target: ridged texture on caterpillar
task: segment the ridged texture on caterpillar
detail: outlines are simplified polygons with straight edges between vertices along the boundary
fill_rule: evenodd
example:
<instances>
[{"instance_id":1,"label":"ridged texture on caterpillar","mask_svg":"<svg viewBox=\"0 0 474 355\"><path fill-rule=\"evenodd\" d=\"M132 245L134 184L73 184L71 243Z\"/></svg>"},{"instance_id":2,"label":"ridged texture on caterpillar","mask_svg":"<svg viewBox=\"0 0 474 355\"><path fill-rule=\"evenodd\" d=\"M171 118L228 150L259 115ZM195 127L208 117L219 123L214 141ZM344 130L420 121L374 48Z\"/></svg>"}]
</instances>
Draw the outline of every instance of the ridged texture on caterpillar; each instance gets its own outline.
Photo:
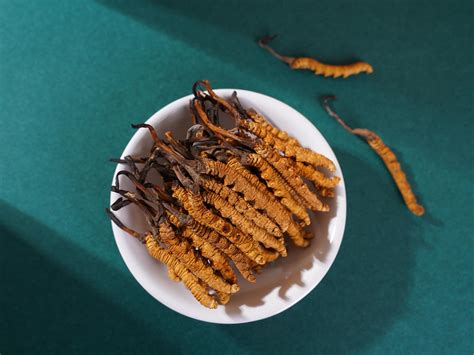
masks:
<instances>
[{"instance_id":1,"label":"ridged texture on caterpillar","mask_svg":"<svg viewBox=\"0 0 474 355\"><path fill-rule=\"evenodd\" d=\"M383 161L393 178L407 206L413 214L420 216L424 214L425 211L424 207L418 204L417 200L406 177L406 175L401 168L397 158L391 149L385 145L381 138L373 132L372 133L367 140L368 143Z\"/></svg>"},{"instance_id":2,"label":"ridged texture on caterpillar","mask_svg":"<svg viewBox=\"0 0 474 355\"><path fill-rule=\"evenodd\" d=\"M169 246L169 250L195 275L211 287L218 291L228 293L234 293L239 290L239 286L236 284L228 284L222 277L215 274L213 269L209 266L191 246L189 242L185 239L179 239L170 225L167 221L160 223L159 233L160 239Z\"/></svg>"},{"instance_id":3,"label":"ridged texture on caterpillar","mask_svg":"<svg viewBox=\"0 0 474 355\"><path fill-rule=\"evenodd\" d=\"M304 69L313 71L317 75L322 75L326 77L332 77L337 78L342 76L344 78L364 72L368 74L372 73L373 69L371 65L365 62L360 61L356 62L346 65L334 65L322 63L316 60L311 58L302 57L300 58L296 58L291 62L290 67L293 69Z\"/></svg>"},{"instance_id":4,"label":"ridged texture on caterpillar","mask_svg":"<svg viewBox=\"0 0 474 355\"><path fill-rule=\"evenodd\" d=\"M199 235L197 233L193 232L191 228L186 227L182 229L182 233L183 237L190 239L192 242L193 247L198 248L200 253L204 258L208 259L211 263L211 267L216 271L218 271L227 282L233 284L237 284L237 278L230 265L227 260L226 256L216 247L204 239Z\"/></svg>"},{"instance_id":5,"label":"ridged texture on caterpillar","mask_svg":"<svg viewBox=\"0 0 474 355\"><path fill-rule=\"evenodd\" d=\"M264 229L269 233L278 237L284 236L281 230L266 214L261 212L256 209L237 193L228 187L216 180L211 178L202 178L201 183L204 188L208 190L216 193L233 205L238 212L242 213L245 217L253 222L258 226Z\"/></svg>"},{"instance_id":6,"label":"ridged texture on caterpillar","mask_svg":"<svg viewBox=\"0 0 474 355\"><path fill-rule=\"evenodd\" d=\"M322 105L326 112L340 124L346 130L351 133L359 136L364 139L383 161L396 184L409 210L415 215L420 216L425 213L425 208L418 203L416 197L412 190L407 178L400 165L396 156L390 148L386 146L380 137L375 133L365 128L352 128L329 106L329 101L335 99L335 96L325 96L322 101Z\"/></svg>"},{"instance_id":7,"label":"ridged texture on caterpillar","mask_svg":"<svg viewBox=\"0 0 474 355\"><path fill-rule=\"evenodd\" d=\"M298 141L290 136L284 131L282 131L275 127L261 115L252 110L246 111L255 124L256 125L241 123L244 128L248 127L250 132L251 132L263 140L269 145L282 152L286 155L284 156L293 158L297 161L306 163L314 166L315 167L323 167L332 172L336 170L334 163L330 159L307 148L302 147ZM243 119L242 122L246 122Z\"/></svg>"},{"instance_id":8,"label":"ridged texture on caterpillar","mask_svg":"<svg viewBox=\"0 0 474 355\"><path fill-rule=\"evenodd\" d=\"M290 224L288 229L286 233L290 238L296 246L303 247L307 247L309 244L308 240L305 240L310 238L309 233L309 232L304 231L298 224L293 221L294 222Z\"/></svg>"},{"instance_id":9,"label":"ridged texture on caterpillar","mask_svg":"<svg viewBox=\"0 0 474 355\"><path fill-rule=\"evenodd\" d=\"M243 163L256 168L260 171L260 176L264 179L268 186L276 196L281 197L280 202L308 226L310 223L310 218L304 206L304 203L299 196L288 184L285 180L264 158L257 154L248 154L243 157Z\"/></svg>"},{"instance_id":10,"label":"ridged texture on caterpillar","mask_svg":"<svg viewBox=\"0 0 474 355\"><path fill-rule=\"evenodd\" d=\"M301 227L293 220L291 216L291 212L285 208L278 201L276 204L280 209L279 213L276 217L280 218L283 217L287 228L284 228L280 225L287 235L291 238L295 245L302 247L305 247L309 245L309 242L304 238L305 233ZM232 157L227 164L233 167L240 173L254 186L259 186L259 190L263 189L267 191L265 187L255 175L251 173L236 159ZM281 222L281 219L277 219L277 223ZM274 200L274 197L271 193L270 195ZM257 206L257 202L255 205Z\"/></svg>"},{"instance_id":11,"label":"ridged texture on caterpillar","mask_svg":"<svg viewBox=\"0 0 474 355\"><path fill-rule=\"evenodd\" d=\"M196 276L189 271L178 259L168 251L160 247L153 237L149 234L145 239L146 246L148 251L151 256L166 265L173 270L175 274L191 292L195 299L201 303L205 307L213 309L217 308L218 304L214 297L208 294L207 290Z\"/></svg>"},{"instance_id":12,"label":"ridged texture on caterpillar","mask_svg":"<svg viewBox=\"0 0 474 355\"><path fill-rule=\"evenodd\" d=\"M241 214L230 204L224 199L217 194L209 191L203 193L203 198L205 202L211 205L220 212L223 217L228 219L238 228L245 233L251 236L255 241L260 242L268 248L272 248L278 251L281 255L286 256L287 254L283 241L278 239L261 228L255 225L254 223L247 219ZM255 247L261 254L262 252L257 242Z\"/></svg>"},{"instance_id":13,"label":"ridged texture on caterpillar","mask_svg":"<svg viewBox=\"0 0 474 355\"><path fill-rule=\"evenodd\" d=\"M231 260L241 274L247 281L252 282L256 281L252 271L252 260L249 258L239 249L226 238L215 231L199 223L195 219L190 219L186 224L185 228L189 228L194 233L213 246L217 248ZM169 215L169 219L174 225L179 226L179 219L173 215Z\"/></svg>"},{"instance_id":14,"label":"ridged texture on caterpillar","mask_svg":"<svg viewBox=\"0 0 474 355\"><path fill-rule=\"evenodd\" d=\"M170 280L171 278L171 280L176 282L180 282L181 280L176 274L174 270L175 269L173 269L169 267L168 268L168 276Z\"/></svg>"},{"instance_id":15,"label":"ridged texture on caterpillar","mask_svg":"<svg viewBox=\"0 0 474 355\"><path fill-rule=\"evenodd\" d=\"M335 197L335 192L333 188L329 188L318 186L316 188L320 196L325 197L331 198Z\"/></svg>"},{"instance_id":16,"label":"ridged texture on caterpillar","mask_svg":"<svg viewBox=\"0 0 474 355\"><path fill-rule=\"evenodd\" d=\"M255 241L247 235L243 233L219 216L206 207L200 195L189 192L180 187L175 187L172 195L179 200L187 211L194 219L228 238L232 242L250 258L259 264L265 264L265 259L259 252L255 245Z\"/></svg>"},{"instance_id":17,"label":"ridged texture on caterpillar","mask_svg":"<svg viewBox=\"0 0 474 355\"><path fill-rule=\"evenodd\" d=\"M317 170L311 166L300 162L295 162L295 171L300 175L304 177L313 182L315 186L319 186L329 188L334 188L340 182L340 178L336 176L328 177L321 172L322 171Z\"/></svg>"},{"instance_id":18,"label":"ridged texture on caterpillar","mask_svg":"<svg viewBox=\"0 0 474 355\"><path fill-rule=\"evenodd\" d=\"M293 162L277 153L274 149L267 145L259 144L255 146L255 151L268 161L282 176L286 181L301 198L307 207L317 211L328 211L329 207L320 201L314 193L310 191L308 187L297 173L296 174L293 168Z\"/></svg>"},{"instance_id":19,"label":"ridged texture on caterpillar","mask_svg":"<svg viewBox=\"0 0 474 355\"><path fill-rule=\"evenodd\" d=\"M214 176L222 178L225 185L232 188L236 192L241 193L245 200L254 203L254 207L265 212L273 221L279 225L282 231L285 231L288 227L289 220L291 219L291 214L276 199L267 189L265 185L259 181L257 177L249 172L237 159L233 158L225 164L219 161L205 160L206 168L206 172Z\"/></svg>"}]
</instances>

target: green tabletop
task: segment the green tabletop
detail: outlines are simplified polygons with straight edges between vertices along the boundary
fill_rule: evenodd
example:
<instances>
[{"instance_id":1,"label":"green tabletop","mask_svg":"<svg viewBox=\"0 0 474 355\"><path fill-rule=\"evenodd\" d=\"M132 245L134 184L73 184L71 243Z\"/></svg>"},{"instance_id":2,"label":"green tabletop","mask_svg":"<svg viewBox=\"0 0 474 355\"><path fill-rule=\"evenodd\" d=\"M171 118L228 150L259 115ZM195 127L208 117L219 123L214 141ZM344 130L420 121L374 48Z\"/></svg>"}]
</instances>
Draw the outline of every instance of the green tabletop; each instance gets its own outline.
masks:
<instances>
[{"instance_id":1,"label":"green tabletop","mask_svg":"<svg viewBox=\"0 0 474 355\"><path fill-rule=\"evenodd\" d=\"M241 354L267 353L328 354L367 353L392 354L473 354L473 331L473 110L473 1L265 1L199 2L136 0L0 1L0 262L0 354L178 353ZM202 323L180 315L160 304L145 292L129 273L116 247L109 222L103 211L109 200L109 186L115 166L106 160L119 155L134 132L128 124L145 120L164 105L189 93L194 80L209 78L215 87L249 89L278 98L310 118L331 144L342 167L347 186L348 214L345 236L336 261L322 283L301 302L278 316L255 323L231 326ZM383 164L364 142L348 134L324 113L316 100L324 93L334 93L340 98L334 105L350 124L372 128L395 150L428 213L422 219L409 214ZM289 55L311 55L327 62L342 63L358 59L368 60L374 67L374 74L334 80L291 70L259 48L254 41L259 35L280 33L273 45Z\"/></svg>"}]
</instances>

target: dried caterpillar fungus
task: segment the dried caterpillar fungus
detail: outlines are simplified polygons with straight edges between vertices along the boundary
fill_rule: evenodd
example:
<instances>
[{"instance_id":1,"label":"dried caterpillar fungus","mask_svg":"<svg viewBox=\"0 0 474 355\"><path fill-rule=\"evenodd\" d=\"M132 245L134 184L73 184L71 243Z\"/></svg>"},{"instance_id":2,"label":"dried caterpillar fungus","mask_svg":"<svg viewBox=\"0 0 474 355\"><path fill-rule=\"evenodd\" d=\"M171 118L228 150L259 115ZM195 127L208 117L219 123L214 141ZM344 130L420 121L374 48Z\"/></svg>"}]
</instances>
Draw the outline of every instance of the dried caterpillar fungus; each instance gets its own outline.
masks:
<instances>
[{"instance_id":1,"label":"dried caterpillar fungus","mask_svg":"<svg viewBox=\"0 0 474 355\"><path fill-rule=\"evenodd\" d=\"M236 284L230 284L228 283L218 275L214 274L214 270L207 264L203 262L203 261L187 241L186 239L179 240L168 222L163 222L160 226L159 237L169 245L169 250L180 259L181 262L194 274L200 279L217 291L228 293L234 293L239 290L239 286Z\"/></svg>"},{"instance_id":2,"label":"dried caterpillar fungus","mask_svg":"<svg viewBox=\"0 0 474 355\"><path fill-rule=\"evenodd\" d=\"M233 262L237 269L246 280L251 282L255 282L255 277L252 271L252 260L226 238L215 231L205 226L191 218L186 221L186 228L189 228L191 231L217 248ZM179 223L174 215L169 217L172 223L176 225Z\"/></svg>"},{"instance_id":3,"label":"dried caterpillar fungus","mask_svg":"<svg viewBox=\"0 0 474 355\"><path fill-rule=\"evenodd\" d=\"M282 151L286 157L294 158L298 162L309 164L315 167L323 167L332 172L336 170L334 163L329 159L323 155L301 146L297 140L289 136L287 133L276 128L261 115L252 110L248 110L248 115L252 120L263 128L259 129L253 129L252 133L258 136L268 144L278 150Z\"/></svg>"},{"instance_id":4,"label":"dried caterpillar fungus","mask_svg":"<svg viewBox=\"0 0 474 355\"><path fill-rule=\"evenodd\" d=\"M288 64L293 69L304 69L312 71L317 75L322 75L326 77L332 77L336 78L341 77L345 78L364 72L368 74L372 73L373 69L371 65L365 62L360 61L345 65L332 65L323 63L312 58L302 57L293 57L283 56L278 53L272 48L268 44L275 36L268 36L259 40L258 43L261 47L265 49L276 58Z\"/></svg>"},{"instance_id":5,"label":"dried caterpillar fungus","mask_svg":"<svg viewBox=\"0 0 474 355\"><path fill-rule=\"evenodd\" d=\"M278 154L270 147L261 145L256 145L256 152L266 159L271 165L273 165L276 169L293 189L303 200L306 206L316 211L328 211L329 207L321 202L314 193L310 191L307 185L303 181L300 176L296 174L290 161L286 158Z\"/></svg>"},{"instance_id":6,"label":"dried caterpillar fungus","mask_svg":"<svg viewBox=\"0 0 474 355\"><path fill-rule=\"evenodd\" d=\"M192 245L199 250L201 255L209 261L211 266L215 270L213 271L219 272L226 281L231 284L237 284L237 278L225 256L219 249L204 239L196 233L194 233L189 227L182 230L182 235L186 238L192 240Z\"/></svg>"},{"instance_id":7,"label":"dried caterpillar fungus","mask_svg":"<svg viewBox=\"0 0 474 355\"><path fill-rule=\"evenodd\" d=\"M273 190L275 195L281 198L280 202L286 207L298 218L303 221L306 225L310 225L310 218L299 196L295 194L293 189L288 184L282 176L261 156L257 154L246 154L243 159L243 163L258 169L262 178L266 181L268 187Z\"/></svg>"},{"instance_id":8,"label":"dried caterpillar fungus","mask_svg":"<svg viewBox=\"0 0 474 355\"><path fill-rule=\"evenodd\" d=\"M208 294L207 289L200 283L198 278L194 275L175 257L167 251L159 246L159 245L151 235L148 235L145 240L148 252L154 258L171 268L176 276L176 277L180 279L198 301L207 308L217 308L217 302L214 297Z\"/></svg>"},{"instance_id":9,"label":"dried caterpillar fungus","mask_svg":"<svg viewBox=\"0 0 474 355\"><path fill-rule=\"evenodd\" d=\"M347 125L344 121L329 105L329 101L336 98L333 96L327 96L323 98L323 106L327 113L337 121L349 132L359 136L366 140L366 141L382 160L397 186L409 210L414 214L418 216L423 215L425 211L424 207L418 204L416 197L413 192L404 172L396 156L393 152L382 140L378 135L368 129L358 128L353 129Z\"/></svg>"},{"instance_id":10,"label":"dried caterpillar fungus","mask_svg":"<svg viewBox=\"0 0 474 355\"><path fill-rule=\"evenodd\" d=\"M205 202L214 206L218 210L224 218L228 218L231 222L243 232L251 236L254 240L262 243L266 247L275 249L283 256L287 255L286 249L283 242L259 227L247 219L241 214L230 204L224 199L217 194L208 191L203 193L203 197Z\"/></svg>"},{"instance_id":11,"label":"dried caterpillar fungus","mask_svg":"<svg viewBox=\"0 0 474 355\"><path fill-rule=\"evenodd\" d=\"M227 238L246 254L247 256L258 264L265 264L265 259L259 252L258 244L245 234L241 232L231 224L218 215L214 213L205 206L201 196L188 192L182 188L176 186L173 195L182 202L184 207L194 219L208 227L213 229Z\"/></svg>"},{"instance_id":12,"label":"dried caterpillar fungus","mask_svg":"<svg viewBox=\"0 0 474 355\"><path fill-rule=\"evenodd\" d=\"M269 233L281 238L283 234L280 228L265 214L260 212L256 209L237 193L228 187L213 179L209 178L205 178L200 180L203 187L208 190L217 193L235 207L237 211L245 215L245 217L253 221L258 226L264 229Z\"/></svg>"},{"instance_id":13,"label":"dried caterpillar fungus","mask_svg":"<svg viewBox=\"0 0 474 355\"><path fill-rule=\"evenodd\" d=\"M176 274L176 273L173 268L168 267L168 276L171 280L176 282L180 282L181 280Z\"/></svg>"},{"instance_id":14,"label":"dried caterpillar fungus","mask_svg":"<svg viewBox=\"0 0 474 355\"><path fill-rule=\"evenodd\" d=\"M239 291L241 281L256 282L258 274L265 271L268 263L277 262L292 251L287 246L306 247L314 236L304 226L311 224L310 210L325 211L329 208L328 200L320 201L319 197L329 198L334 196L338 178L326 175L319 167L335 170L330 160L300 145L298 141L272 125L262 116L252 109L244 109L236 96L229 100L218 96L207 81L199 81L193 87L194 98L190 101L190 126L184 139L175 138L172 132L160 132L147 123L132 126L148 129L154 144L148 154L133 157L127 156L113 161L126 167L117 173L112 190L120 196L106 212L116 225L145 245L150 256L161 262L170 279L182 283L203 306L212 308L232 302L233 295ZM124 225L112 212L134 204L145 219L147 231L142 234ZM230 130L220 125L222 113L230 114L235 124ZM128 179L126 184L122 182L123 177ZM201 91L203 85L208 91Z\"/></svg>"},{"instance_id":15,"label":"dried caterpillar fungus","mask_svg":"<svg viewBox=\"0 0 474 355\"><path fill-rule=\"evenodd\" d=\"M332 188L336 187L340 180L340 178L336 176L328 177L318 170L314 169L312 166L299 162L295 162L294 166L297 173L301 176L308 179L313 182L317 186L328 188Z\"/></svg>"},{"instance_id":16,"label":"dried caterpillar fungus","mask_svg":"<svg viewBox=\"0 0 474 355\"><path fill-rule=\"evenodd\" d=\"M330 188L319 186L318 185L317 190L320 196L324 197L328 197L331 198L335 197L335 192L333 188Z\"/></svg>"},{"instance_id":17,"label":"dried caterpillar fungus","mask_svg":"<svg viewBox=\"0 0 474 355\"><path fill-rule=\"evenodd\" d=\"M278 224L284 232L288 227L288 222L290 215L266 189L265 185L252 181L248 178L250 174L243 166L234 159L230 159L227 164L217 161L205 160L206 170L205 172L223 179L224 184L237 192L241 193L245 200L254 203L254 207L265 212L274 222Z\"/></svg>"}]
</instances>

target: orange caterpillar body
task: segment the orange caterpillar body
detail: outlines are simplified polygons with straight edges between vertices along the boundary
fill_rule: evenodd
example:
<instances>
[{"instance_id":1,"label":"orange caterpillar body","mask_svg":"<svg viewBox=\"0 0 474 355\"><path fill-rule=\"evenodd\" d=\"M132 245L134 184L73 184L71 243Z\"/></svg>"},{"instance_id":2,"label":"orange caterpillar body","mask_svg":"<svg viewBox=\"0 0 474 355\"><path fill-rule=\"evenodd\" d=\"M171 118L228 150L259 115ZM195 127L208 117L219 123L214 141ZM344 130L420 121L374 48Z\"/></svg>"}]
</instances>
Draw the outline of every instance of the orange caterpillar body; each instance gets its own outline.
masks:
<instances>
[{"instance_id":1,"label":"orange caterpillar body","mask_svg":"<svg viewBox=\"0 0 474 355\"><path fill-rule=\"evenodd\" d=\"M329 106L329 101L335 99L335 96L325 96L322 103L327 113L342 125L344 129L353 134L363 138L382 160L390 173L408 208L413 214L420 216L425 213L424 207L418 203L405 174L396 156L393 152L382 140L376 133L364 128L352 128L346 124L344 120Z\"/></svg>"},{"instance_id":2,"label":"orange caterpillar body","mask_svg":"<svg viewBox=\"0 0 474 355\"><path fill-rule=\"evenodd\" d=\"M325 77L332 77L336 78L341 77L346 78L353 75L356 75L363 72L369 74L373 72L373 67L367 62L360 61L345 65L336 65L326 64L312 58L306 57L295 57L283 56L277 52L267 44L276 36L268 36L259 40L258 43L261 47L265 49L276 58L288 64L293 69L298 69L311 70L317 75L322 75Z\"/></svg>"},{"instance_id":3,"label":"orange caterpillar body","mask_svg":"<svg viewBox=\"0 0 474 355\"><path fill-rule=\"evenodd\" d=\"M305 69L313 71L317 75L322 75L325 77L332 77L337 78L342 76L344 78L364 72L368 74L373 72L372 66L368 63L360 61L345 65L336 65L326 64L318 61L312 58L300 57L302 58L294 58L289 65L293 69Z\"/></svg>"}]
</instances>

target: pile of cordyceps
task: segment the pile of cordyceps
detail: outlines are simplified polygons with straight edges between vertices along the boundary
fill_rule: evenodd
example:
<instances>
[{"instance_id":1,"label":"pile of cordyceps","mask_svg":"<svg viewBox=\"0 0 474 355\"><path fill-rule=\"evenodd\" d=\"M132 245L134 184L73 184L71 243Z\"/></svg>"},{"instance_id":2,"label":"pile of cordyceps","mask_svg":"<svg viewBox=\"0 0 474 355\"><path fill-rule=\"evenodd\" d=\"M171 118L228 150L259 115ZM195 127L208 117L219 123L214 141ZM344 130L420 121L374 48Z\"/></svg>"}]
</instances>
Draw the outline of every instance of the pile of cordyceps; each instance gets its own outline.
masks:
<instances>
[{"instance_id":1,"label":"pile of cordyceps","mask_svg":"<svg viewBox=\"0 0 474 355\"><path fill-rule=\"evenodd\" d=\"M334 196L334 189L340 178L322 173L320 167L334 173L335 165L328 158L300 145L298 141L274 126L255 110L243 108L235 93L229 101L215 94L207 81L199 81L193 87L194 98L190 101L190 114L193 121L184 140L175 139L171 132L164 132L164 138L160 138L152 126L143 123L132 127L148 129L155 144L147 157L126 157L114 161L128 165L128 169L118 172L112 191L120 196L107 212L112 220L121 228L144 243L150 255L166 265L170 279L182 282L202 305L211 308L229 302L231 294L239 291L236 270L249 282L256 282L255 275L267 264L287 255L286 242L290 239L297 247L307 247L312 236L304 227L310 224L309 210L326 212L330 207L319 198ZM139 233L120 222L112 212L130 204L138 206L146 219L149 230L145 233ZM220 124L219 118L223 113L230 116L236 125L231 129L225 129ZM121 190L120 181L123 177L133 182L133 191ZM158 186L149 177L151 171L160 174L162 182Z\"/></svg>"}]
</instances>

